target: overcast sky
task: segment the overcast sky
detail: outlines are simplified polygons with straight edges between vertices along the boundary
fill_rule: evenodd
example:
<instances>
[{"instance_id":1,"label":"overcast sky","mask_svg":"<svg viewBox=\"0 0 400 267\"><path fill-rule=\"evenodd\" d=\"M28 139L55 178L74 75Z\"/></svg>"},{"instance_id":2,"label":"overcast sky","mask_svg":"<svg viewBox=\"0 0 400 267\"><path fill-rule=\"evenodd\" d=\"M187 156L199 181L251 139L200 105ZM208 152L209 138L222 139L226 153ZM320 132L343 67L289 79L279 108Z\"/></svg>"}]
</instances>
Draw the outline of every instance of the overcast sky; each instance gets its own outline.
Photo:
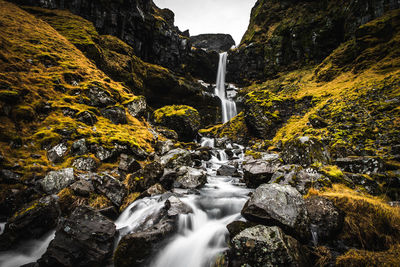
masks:
<instances>
[{"instance_id":1,"label":"overcast sky","mask_svg":"<svg viewBox=\"0 0 400 267\"><path fill-rule=\"evenodd\" d=\"M248 26L249 22L251 9L255 4L257 0L152 0L161 8L170 8L175 14L175 24L182 31L189 29L191 35L197 35L203 33L230 33L235 40L236 44L240 43L242 37Z\"/></svg>"}]
</instances>

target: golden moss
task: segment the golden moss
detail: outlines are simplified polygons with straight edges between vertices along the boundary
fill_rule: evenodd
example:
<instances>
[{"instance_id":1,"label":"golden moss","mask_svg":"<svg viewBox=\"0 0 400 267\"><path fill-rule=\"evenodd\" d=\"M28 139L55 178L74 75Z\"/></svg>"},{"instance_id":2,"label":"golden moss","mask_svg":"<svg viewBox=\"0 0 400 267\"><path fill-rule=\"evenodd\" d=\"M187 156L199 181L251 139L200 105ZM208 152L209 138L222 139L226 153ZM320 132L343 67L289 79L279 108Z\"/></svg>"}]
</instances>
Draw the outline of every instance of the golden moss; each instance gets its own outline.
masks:
<instances>
[{"instance_id":1,"label":"golden moss","mask_svg":"<svg viewBox=\"0 0 400 267\"><path fill-rule=\"evenodd\" d=\"M360 250L352 249L343 255L339 256L336 261L337 266L344 266L342 267L352 266L357 267L372 266L381 267L379 266L391 267L400 266L400 244L391 246L388 250L382 251L372 251Z\"/></svg>"},{"instance_id":2,"label":"golden moss","mask_svg":"<svg viewBox=\"0 0 400 267\"><path fill-rule=\"evenodd\" d=\"M336 166L332 166L326 165L328 166L323 166L321 170L323 173L329 177L336 179L334 180L338 180L342 178L343 178L343 172Z\"/></svg>"},{"instance_id":3,"label":"golden moss","mask_svg":"<svg viewBox=\"0 0 400 267\"><path fill-rule=\"evenodd\" d=\"M88 203L90 207L97 209L101 209L112 206L112 204L110 200L106 197L102 195L92 193L89 198Z\"/></svg>"},{"instance_id":4,"label":"golden moss","mask_svg":"<svg viewBox=\"0 0 400 267\"><path fill-rule=\"evenodd\" d=\"M185 105L171 105L169 106L165 106L161 108L156 110L153 114L154 118L155 118L155 122L160 123L164 117L179 116L183 116L187 115L191 112L197 113L198 114L197 110L192 107Z\"/></svg>"},{"instance_id":5,"label":"golden moss","mask_svg":"<svg viewBox=\"0 0 400 267\"><path fill-rule=\"evenodd\" d=\"M120 212L122 212L132 203L140 196L140 193L137 192L129 194L127 197L126 196L120 208Z\"/></svg>"}]
</instances>

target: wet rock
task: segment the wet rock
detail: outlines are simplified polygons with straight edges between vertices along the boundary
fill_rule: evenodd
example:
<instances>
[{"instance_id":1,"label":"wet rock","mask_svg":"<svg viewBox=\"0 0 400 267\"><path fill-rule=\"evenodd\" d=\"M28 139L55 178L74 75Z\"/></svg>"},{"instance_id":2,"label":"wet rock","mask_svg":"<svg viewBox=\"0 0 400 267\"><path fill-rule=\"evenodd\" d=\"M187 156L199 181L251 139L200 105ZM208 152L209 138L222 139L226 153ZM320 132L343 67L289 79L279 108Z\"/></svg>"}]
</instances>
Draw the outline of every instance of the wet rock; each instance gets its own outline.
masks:
<instances>
[{"instance_id":1,"label":"wet rock","mask_svg":"<svg viewBox=\"0 0 400 267\"><path fill-rule=\"evenodd\" d=\"M173 217L177 216L181 214L186 214L193 213L193 212L192 208L184 203L178 198L174 196L172 196L168 198L165 203L165 207L168 209L167 214L169 217Z\"/></svg>"},{"instance_id":2,"label":"wet rock","mask_svg":"<svg viewBox=\"0 0 400 267\"><path fill-rule=\"evenodd\" d=\"M86 171L95 171L97 168L97 163L93 158L89 157L82 157L74 160L72 166L79 170Z\"/></svg>"},{"instance_id":3,"label":"wet rock","mask_svg":"<svg viewBox=\"0 0 400 267\"><path fill-rule=\"evenodd\" d=\"M84 111L77 114L76 119L81 122L87 124L85 125L93 126L98 121L96 115L91 112L87 111Z\"/></svg>"},{"instance_id":4,"label":"wet rock","mask_svg":"<svg viewBox=\"0 0 400 267\"><path fill-rule=\"evenodd\" d=\"M118 168L119 170L130 173L138 171L140 168L141 170L141 165L132 157L129 156L125 154L121 154L120 158L120 162Z\"/></svg>"},{"instance_id":5,"label":"wet rock","mask_svg":"<svg viewBox=\"0 0 400 267\"><path fill-rule=\"evenodd\" d=\"M161 134L165 137L172 140L178 140L178 133L177 135L176 131L169 129L165 127L164 127L159 126L155 127L156 131Z\"/></svg>"},{"instance_id":6,"label":"wet rock","mask_svg":"<svg viewBox=\"0 0 400 267\"><path fill-rule=\"evenodd\" d=\"M149 164L148 164L138 171L128 176L128 189L132 192L141 192L145 190L159 181L163 174L164 170L163 166L158 162L154 161Z\"/></svg>"},{"instance_id":7,"label":"wet rock","mask_svg":"<svg viewBox=\"0 0 400 267\"><path fill-rule=\"evenodd\" d=\"M112 123L117 124L126 124L127 122L126 116L125 109L115 106L116 107L111 107L104 109L101 110L101 112L102 116L110 120Z\"/></svg>"},{"instance_id":8,"label":"wet rock","mask_svg":"<svg viewBox=\"0 0 400 267\"><path fill-rule=\"evenodd\" d=\"M91 87L90 89L85 91L86 96L90 99L90 105L98 107L104 107L108 106L113 105L116 103L114 99L112 98L108 92L101 89L97 87Z\"/></svg>"},{"instance_id":9,"label":"wet rock","mask_svg":"<svg viewBox=\"0 0 400 267\"><path fill-rule=\"evenodd\" d=\"M257 188L253 194L247 202L242 210L242 214L246 219L268 225L276 225L281 227L288 233L298 237L303 240L310 240L309 220L305 204L302 195L297 190L290 186L284 186L276 184L263 184Z\"/></svg>"},{"instance_id":10,"label":"wet rock","mask_svg":"<svg viewBox=\"0 0 400 267\"><path fill-rule=\"evenodd\" d=\"M217 171L217 175L226 176L240 177L240 173L239 175L237 168L234 167L229 165L222 165Z\"/></svg>"},{"instance_id":11,"label":"wet rock","mask_svg":"<svg viewBox=\"0 0 400 267\"><path fill-rule=\"evenodd\" d=\"M206 172L202 170L184 166L184 167L179 168L178 173L178 177L176 181L179 185L179 187L187 189L194 189L199 188L204 185L207 181L207 179Z\"/></svg>"},{"instance_id":12,"label":"wet rock","mask_svg":"<svg viewBox=\"0 0 400 267\"><path fill-rule=\"evenodd\" d=\"M160 179L160 183L165 189L170 190L173 188L174 183L176 180L178 176L178 174L175 170L169 169L164 169L164 173L162 177Z\"/></svg>"},{"instance_id":13,"label":"wet rock","mask_svg":"<svg viewBox=\"0 0 400 267\"><path fill-rule=\"evenodd\" d=\"M344 214L338 209L335 206L331 201L323 197L313 196L305 200L305 204L307 209L310 220L313 238L316 242L316 246L318 242L322 242L334 239L336 235L341 231L343 225L344 219Z\"/></svg>"},{"instance_id":14,"label":"wet rock","mask_svg":"<svg viewBox=\"0 0 400 267\"><path fill-rule=\"evenodd\" d=\"M10 170L5 169L1 169L3 170L0 170L0 183L5 184L12 184L19 183L20 181L21 176L18 174Z\"/></svg>"},{"instance_id":15,"label":"wet rock","mask_svg":"<svg viewBox=\"0 0 400 267\"><path fill-rule=\"evenodd\" d=\"M6 250L20 240L26 240L40 237L51 229L57 225L58 216L60 215L60 210L56 200L53 196L47 196L27 204L13 215L6 224L4 233L0 237L0 250Z\"/></svg>"},{"instance_id":16,"label":"wet rock","mask_svg":"<svg viewBox=\"0 0 400 267\"><path fill-rule=\"evenodd\" d=\"M170 151L165 155L161 157L160 161L162 165L163 165L167 168L173 168L181 166L190 166L192 165L191 158L191 153L187 150L179 148L178 149L174 149Z\"/></svg>"},{"instance_id":17,"label":"wet rock","mask_svg":"<svg viewBox=\"0 0 400 267\"><path fill-rule=\"evenodd\" d=\"M88 153L89 152L87 146L86 140L85 139L81 139L74 142L71 147L71 151L72 155L84 155Z\"/></svg>"},{"instance_id":18,"label":"wet rock","mask_svg":"<svg viewBox=\"0 0 400 267\"><path fill-rule=\"evenodd\" d=\"M158 183L154 185L153 185L150 187L140 195L141 198L145 197L149 197L157 195L160 195L166 192L166 191L162 186L162 185Z\"/></svg>"},{"instance_id":19,"label":"wet rock","mask_svg":"<svg viewBox=\"0 0 400 267\"><path fill-rule=\"evenodd\" d=\"M61 219L56 232L54 240L50 244L45 254L38 260L39 266L71 266L105 266L107 261L111 255L113 250L114 238L116 232L114 223L104 216L88 207L81 206L76 208L68 218Z\"/></svg>"},{"instance_id":20,"label":"wet rock","mask_svg":"<svg viewBox=\"0 0 400 267\"><path fill-rule=\"evenodd\" d=\"M168 140L164 141L158 141L155 147L156 150L159 155L164 155L170 151L174 148L174 142L171 140Z\"/></svg>"},{"instance_id":21,"label":"wet rock","mask_svg":"<svg viewBox=\"0 0 400 267\"><path fill-rule=\"evenodd\" d=\"M68 148L64 143L60 143L49 150L47 152L47 157L51 162L56 163L62 162L63 159L68 149Z\"/></svg>"},{"instance_id":22,"label":"wet rock","mask_svg":"<svg viewBox=\"0 0 400 267\"><path fill-rule=\"evenodd\" d=\"M145 116L145 115L147 108L146 100L144 96L140 96L136 97L131 101L125 104L125 108L126 107L129 114L134 117L140 117Z\"/></svg>"},{"instance_id":23,"label":"wet rock","mask_svg":"<svg viewBox=\"0 0 400 267\"><path fill-rule=\"evenodd\" d=\"M111 151L107 149L102 146L98 145L97 144L94 148L94 153L97 159L98 159L103 162L105 162L113 160L115 158L114 155L113 151Z\"/></svg>"},{"instance_id":24,"label":"wet rock","mask_svg":"<svg viewBox=\"0 0 400 267\"><path fill-rule=\"evenodd\" d=\"M251 188L255 188L262 184L270 181L273 175L281 164L279 160L279 156L276 154L267 154L263 159L257 160L249 160L243 163L244 180L247 186Z\"/></svg>"},{"instance_id":25,"label":"wet rock","mask_svg":"<svg viewBox=\"0 0 400 267\"><path fill-rule=\"evenodd\" d=\"M59 191L73 183L75 181L74 174L74 169L72 168L66 168L58 171L52 171L47 174L40 182L41 185L43 189L46 193L51 194L59 192Z\"/></svg>"},{"instance_id":26,"label":"wet rock","mask_svg":"<svg viewBox=\"0 0 400 267\"><path fill-rule=\"evenodd\" d=\"M327 164L330 162L330 156L329 152L323 143L317 139L313 137L303 136L304 137L295 138L288 141L283 145L282 153L281 154L282 158L286 164L298 164L304 166L308 166L316 162Z\"/></svg>"},{"instance_id":27,"label":"wet rock","mask_svg":"<svg viewBox=\"0 0 400 267\"><path fill-rule=\"evenodd\" d=\"M235 221L227 225L227 228L230 235L231 239L233 238L245 229L253 227L257 225L257 223L246 221Z\"/></svg>"},{"instance_id":28,"label":"wet rock","mask_svg":"<svg viewBox=\"0 0 400 267\"><path fill-rule=\"evenodd\" d=\"M71 185L70 187L74 192L76 195L84 197L89 197L92 192L94 192L94 188L92 182L84 179L80 179Z\"/></svg>"},{"instance_id":29,"label":"wet rock","mask_svg":"<svg viewBox=\"0 0 400 267\"><path fill-rule=\"evenodd\" d=\"M156 124L166 127L175 131L178 135L179 140L186 142L190 142L194 140L200 127L201 119L198 111L190 106L180 105L175 105L173 106L166 106L162 108L156 110L153 114L154 119Z\"/></svg>"},{"instance_id":30,"label":"wet rock","mask_svg":"<svg viewBox=\"0 0 400 267\"><path fill-rule=\"evenodd\" d=\"M379 173L383 171L384 165L381 159L374 157L348 157L346 158L340 158L335 161L336 165L346 172L357 173L366 174L370 174Z\"/></svg>"},{"instance_id":31,"label":"wet rock","mask_svg":"<svg viewBox=\"0 0 400 267\"><path fill-rule=\"evenodd\" d=\"M94 187L99 193L104 194L107 198L111 200L112 203L118 207L122 204L123 200L127 194L127 190L123 184L112 176L106 174L98 175L94 174L96 175L93 175L92 180Z\"/></svg>"},{"instance_id":32,"label":"wet rock","mask_svg":"<svg viewBox=\"0 0 400 267\"><path fill-rule=\"evenodd\" d=\"M290 236L286 235L279 227L274 226L270 227L259 225L244 230L234 237L231 242L232 246L232 251L234 266L252 266L256 267L271 266L308 266L308 262L307 257L304 252L304 249L298 241Z\"/></svg>"}]
</instances>

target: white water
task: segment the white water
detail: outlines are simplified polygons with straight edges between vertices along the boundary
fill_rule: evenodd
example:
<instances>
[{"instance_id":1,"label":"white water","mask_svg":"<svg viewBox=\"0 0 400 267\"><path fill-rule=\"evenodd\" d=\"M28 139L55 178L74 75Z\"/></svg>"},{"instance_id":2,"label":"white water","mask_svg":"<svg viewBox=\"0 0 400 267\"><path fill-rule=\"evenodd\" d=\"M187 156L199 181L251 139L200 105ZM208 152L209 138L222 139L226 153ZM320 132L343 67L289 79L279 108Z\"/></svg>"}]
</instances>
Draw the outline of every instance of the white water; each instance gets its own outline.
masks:
<instances>
[{"instance_id":1,"label":"white water","mask_svg":"<svg viewBox=\"0 0 400 267\"><path fill-rule=\"evenodd\" d=\"M221 101L222 117L222 122L225 123L229 121L232 118L237 115L237 111L235 102L231 100L226 97L225 80L226 70L227 56L227 52L225 52L220 54L216 85L215 92L215 94L219 97Z\"/></svg>"},{"instance_id":2,"label":"white water","mask_svg":"<svg viewBox=\"0 0 400 267\"><path fill-rule=\"evenodd\" d=\"M46 252L47 248L52 240L53 240L55 235L55 231L51 231L51 232L47 234L39 240L34 240L28 241L24 243L14 251L8 251L0 253L0 266L5 267L18 267L22 265L37 261Z\"/></svg>"},{"instance_id":3,"label":"white water","mask_svg":"<svg viewBox=\"0 0 400 267\"><path fill-rule=\"evenodd\" d=\"M240 211L248 198L249 190L244 185L239 183L239 179L227 176L217 176L216 171L223 164L228 164L227 156L223 150L216 151L220 156L220 160L213 156L211 160L203 163L204 166L208 165L207 171L208 175L206 185L199 192L199 194L185 194L179 198L193 209L193 213L179 216L178 233L173 236L171 240L154 258L150 265L152 267L200 267L211 266L215 261L218 254L226 250L227 246L226 238L228 233L226 227L231 222L235 220L241 219ZM126 209L116 222L117 228L122 230L122 235L142 229L141 225L164 205L164 200L160 197L146 198L135 202ZM201 144L213 147L214 142L209 139L203 139ZM243 154L237 156L243 160Z\"/></svg>"}]
</instances>

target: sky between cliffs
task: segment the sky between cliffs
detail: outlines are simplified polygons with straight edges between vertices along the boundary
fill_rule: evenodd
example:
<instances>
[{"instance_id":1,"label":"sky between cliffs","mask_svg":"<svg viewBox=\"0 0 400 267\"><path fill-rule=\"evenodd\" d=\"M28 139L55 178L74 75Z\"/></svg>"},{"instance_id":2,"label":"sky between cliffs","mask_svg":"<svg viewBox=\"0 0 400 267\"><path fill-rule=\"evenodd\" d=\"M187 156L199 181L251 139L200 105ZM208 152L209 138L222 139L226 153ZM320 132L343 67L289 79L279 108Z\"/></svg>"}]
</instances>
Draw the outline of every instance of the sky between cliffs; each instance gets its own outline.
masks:
<instances>
[{"instance_id":1,"label":"sky between cliffs","mask_svg":"<svg viewBox=\"0 0 400 267\"><path fill-rule=\"evenodd\" d=\"M238 45L249 24L251 8L255 5L256 0L173 0L152 0L161 8L170 8L175 14L175 24L182 31L189 29L191 36L205 33L230 33Z\"/></svg>"}]
</instances>

